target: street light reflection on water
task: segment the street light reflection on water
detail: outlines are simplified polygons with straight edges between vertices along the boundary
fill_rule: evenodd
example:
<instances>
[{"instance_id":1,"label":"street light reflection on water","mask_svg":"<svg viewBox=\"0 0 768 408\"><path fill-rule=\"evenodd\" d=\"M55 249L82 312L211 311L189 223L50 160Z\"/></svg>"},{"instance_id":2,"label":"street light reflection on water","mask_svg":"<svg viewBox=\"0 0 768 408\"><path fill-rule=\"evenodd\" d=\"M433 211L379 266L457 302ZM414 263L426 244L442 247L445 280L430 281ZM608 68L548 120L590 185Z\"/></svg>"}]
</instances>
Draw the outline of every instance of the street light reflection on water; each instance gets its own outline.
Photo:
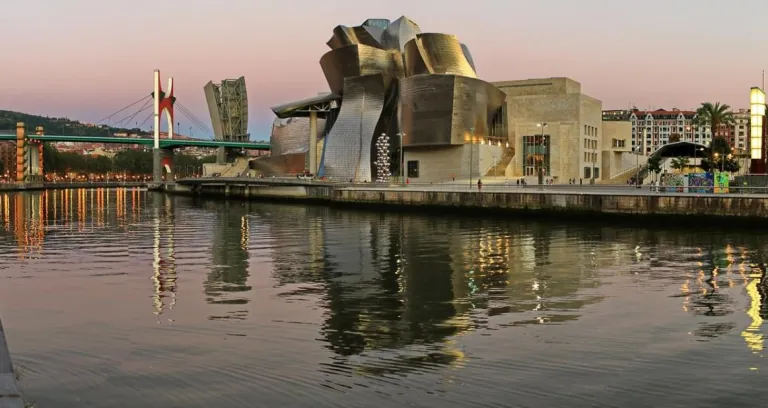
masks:
<instances>
[{"instance_id":1,"label":"street light reflection on water","mask_svg":"<svg viewBox=\"0 0 768 408\"><path fill-rule=\"evenodd\" d=\"M96 406L239 406L386 406L417 402L425 406L467 406L477 402L496 404L591 406L604 402L630 407L652 394L662 404L708 404L706 394L679 391L693 372L704 387L734 390L718 401L753 402L764 396L753 372L763 370L764 321L766 314L765 235L747 231L640 229L612 226L353 211L308 206L242 202L202 201L154 194L138 189L84 189L0 194L0 309L17 365L26 373L21 384L32 399L55 406L79 406L84 400ZM61 395L77 395L78 401L61 400ZM755 399L744 401L742 396L747 389ZM726 355L728 364L710 364Z\"/></svg>"}]
</instances>

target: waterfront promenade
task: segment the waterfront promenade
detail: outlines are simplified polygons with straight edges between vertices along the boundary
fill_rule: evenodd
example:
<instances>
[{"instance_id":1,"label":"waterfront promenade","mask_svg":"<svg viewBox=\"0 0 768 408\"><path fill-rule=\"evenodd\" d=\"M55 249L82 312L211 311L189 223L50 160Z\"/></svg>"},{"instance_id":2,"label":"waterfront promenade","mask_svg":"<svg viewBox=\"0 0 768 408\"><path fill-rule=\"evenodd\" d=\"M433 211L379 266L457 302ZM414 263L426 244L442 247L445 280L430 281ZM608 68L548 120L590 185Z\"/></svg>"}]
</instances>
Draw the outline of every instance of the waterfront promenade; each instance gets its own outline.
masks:
<instances>
[{"instance_id":1,"label":"waterfront promenade","mask_svg":"<svg viewBox=\"0 0 768 408\"><path fill-rule=\"evenodd\" d=\"M24 191L47 190L79 189L80 188L124 188L147 187L148 183L146 182L54 182L48 182L44 183L29 183L25 184L9 183L0 183L0 192L7 191Z\"/></svg>"},{"instance_id":2,"label":"waterfront promenade","mask_svg":"<svg viewBox=\"0 0 768 408\"><path fill-rule=\"evenodd\" d=\"M727 193L717 194L706 192L660 191L647 186L640 188L623 185L559 185L545 186L495 183L484 185L479 192L477 186L466 183L388 185L335 183L289 179L216 178L212 179L187 179L163 188L166 192L203 196L253 199L310 201L351 206L374 206L408 208L437 208L451 210L468 210L476 213L478 209L499 212L575 216L587 214L613 216L646 216L715 217L746 220L768 221L768 192L765 188L744 188L732 189Z\"/></svg>"}]
</instances>

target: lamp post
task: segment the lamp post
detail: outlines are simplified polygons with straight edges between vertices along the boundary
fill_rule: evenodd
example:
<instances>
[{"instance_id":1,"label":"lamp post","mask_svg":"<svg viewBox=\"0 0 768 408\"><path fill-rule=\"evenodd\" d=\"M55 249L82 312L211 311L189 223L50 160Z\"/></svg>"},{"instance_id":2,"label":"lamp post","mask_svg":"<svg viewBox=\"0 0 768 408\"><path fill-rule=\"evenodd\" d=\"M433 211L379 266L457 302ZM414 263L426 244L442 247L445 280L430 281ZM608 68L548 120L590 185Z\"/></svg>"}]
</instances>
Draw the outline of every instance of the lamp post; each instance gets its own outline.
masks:
<instances>
[{"instance_id":1,"label":"lamp post","mask_svg":"<svg viewBox=\"0 0 768 408\"><path fill-rule=\"evenodd\" d=\"M539 145L542 149L541 153L542 157L541 161L543 161L545 153L544 151L545 147L544 138L544 131L548 124L545 122L541 123L537 123L537 127L541 127L541 139ZM543 186L543 167L540 165L538 160L535 161L537 176L538 174L538 184Z\"/></svg>"},{"instance_id":2,"label":"lamp post","mask_svg":"<svg viewBox=\"0 0 768 408\"><path fill-rule=\"evenodd\" d=\"M590 185L594 185L595 183L595 167L597 155L597 145L593 150L592 163L592 167L590 177L591 175L590 181Z\"/></svg>"},{"instance_id":3,"label":"lamp post","mask_svg":"<svg viewBox=\"0 0 768 408\"><path fill-rule=\"evenodd\" d=\"M472 176L473 158L473 154L474 136L475 128L471 126L470 131L470 157L469 178L469 185L470 191L472 188Z\"/></svg>"},{"instance_id":4,"label":"lamp post","mask_svg":"<svg viewBox=\"0 0 768 408\"><path fill-rule=\"evenodd\" d=\"M635 146L634 148L633 146L633 152L635 153L636 159L636 172L635 183L636 185L639 178L640 167L639 164L639 150L640 150L639 146Z\"/></svg>"},{"instance_id":5,"label":"lamp post","mask_svg":"<svg viewBox=\"0 0 768 408\"><path fill-rule=\"evenodd\" d=\"M405 184L405 172L404 153L403 138L404 140L405 133L397 133L398 138L399 136L400 144L400 151L399 170L402 184Z\"/></svg>"}]
</instances>

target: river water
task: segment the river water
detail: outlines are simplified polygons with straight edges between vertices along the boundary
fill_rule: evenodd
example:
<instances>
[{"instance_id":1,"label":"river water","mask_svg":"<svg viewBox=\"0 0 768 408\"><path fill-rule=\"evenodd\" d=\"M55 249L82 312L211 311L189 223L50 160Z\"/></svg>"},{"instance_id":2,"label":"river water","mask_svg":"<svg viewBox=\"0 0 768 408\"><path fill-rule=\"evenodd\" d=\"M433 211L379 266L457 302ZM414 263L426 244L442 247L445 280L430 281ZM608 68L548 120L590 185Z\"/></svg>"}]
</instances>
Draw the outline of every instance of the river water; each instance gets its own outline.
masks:
<instances>
[{"instance_id":1,"label":"river water","mask_svg":"<svg viewBox=\"0 0 768 408\"><path fill-rule=\"evenodd\" d=\"M768 313L764 264L768 235L755 230L634 228L584 222L575 223L355 211L315 206L195 200L133 190L96 189L0 194L0 314L25 397L42 407L531 407L766 406L763 320Z\"/></svg>"}]
</instances>

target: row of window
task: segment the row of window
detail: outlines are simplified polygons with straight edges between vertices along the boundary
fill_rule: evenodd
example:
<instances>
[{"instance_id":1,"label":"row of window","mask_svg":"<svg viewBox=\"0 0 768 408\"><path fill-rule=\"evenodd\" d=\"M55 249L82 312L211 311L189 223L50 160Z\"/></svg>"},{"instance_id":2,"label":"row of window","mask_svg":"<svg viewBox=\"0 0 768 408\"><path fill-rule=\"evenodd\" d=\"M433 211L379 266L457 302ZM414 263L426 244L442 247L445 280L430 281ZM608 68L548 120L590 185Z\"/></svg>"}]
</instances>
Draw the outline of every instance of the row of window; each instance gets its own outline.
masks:
<instances>
[{"instance_id":1,"label":"row of window","mask_svg":"<svg viewBox=\"0 0 768 408\"><path fill-rule=\"evenodd\" d=\"M592 168L593 167L585 167L584 170L584 178L591 178ZM594 178L599 178L600 173L600 169L596 167L594 169Z\"/></svg>"},{"instance_id":2,"label":"row of window","mask_svg":"<svg viewBox=\"0 0 768 408\"><path fill-rule=\"evenodd\" d=\"M588 149L595 150L597 149L597 140L584 139L584 149Z\"/></svg>"},{"instance_id":3,"label":"row of window","mask_svg":"<svg viewBox=\"0 0 768 408\"><path fill-rule=\"evenodd\" d=\"M584 152L584 161L587 162L591 162L593 163L597 161L597 153Z\"/></svg>"},{"instance_id":4,"label":"row of window","mask_svg":"<svg viewBox=\"0 0 768 408\"><path fill-rule=\"evenodd\" d=\"M584 134L588 136L597 136L598 134L598 130L596 127L588 125L584 125Z\"/></svg>"}]
</instances>

